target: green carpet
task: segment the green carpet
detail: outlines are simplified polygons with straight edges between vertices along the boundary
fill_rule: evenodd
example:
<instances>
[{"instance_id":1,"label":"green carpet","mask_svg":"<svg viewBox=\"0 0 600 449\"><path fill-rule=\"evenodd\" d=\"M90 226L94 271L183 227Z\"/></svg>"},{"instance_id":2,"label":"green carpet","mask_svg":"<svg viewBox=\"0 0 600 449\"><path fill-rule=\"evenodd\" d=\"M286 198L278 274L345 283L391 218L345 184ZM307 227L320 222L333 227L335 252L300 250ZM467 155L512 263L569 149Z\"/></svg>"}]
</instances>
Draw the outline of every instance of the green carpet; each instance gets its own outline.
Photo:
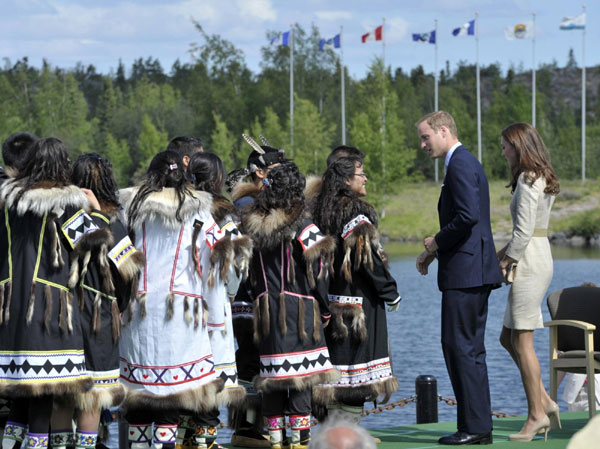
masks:
<instances>
[{"instance_id":1,"label":"green carpet","mask_svg":"<svg viewBox=\"0 0 600 449\"><path fill-rule=\"evenodd\" d=\"M562 429L551 430L548 435L548 441L544 443L544 435L539 435L531 442L524 443L508 441L508 435L519 431L526 418L521 417L494 419L493 442L494 449L525 447L529 448L536 447L547 449L562 449L566 447L572 435L586 425L588 421L588 412L566 413L561 413ZM437 440L442 436L456 432L456 422L439 423L386 428L371 431L372 435L380 438L382 442L378 445L378 449L448 448L437 444ZM315 432L319 431L317 425Z\"/></svg>"},{"instance_id":2,"label":"green carpet","mask_svg":"<svg viewBox=\"0 0 600 449\"><path fill-rule=\"evenodd\" d=\"M521 417L494 419L493 444L494 448L541 447L548 449L565 448L573 434L585 426L588 421L588 412L579 412L575 413L561 413L562 430L551 430L548 435L548 441L544 443L544 435L539 435L531 442L525 443L508 441L508 435L519 431L526 418ZM436 448L445 447L437 444L438 438L456 431L456 422L451 422L409 426L395 427L371 431L373 435L378 437L383 441L377 448L382 449Z\"/></svg>"}]
</instances>

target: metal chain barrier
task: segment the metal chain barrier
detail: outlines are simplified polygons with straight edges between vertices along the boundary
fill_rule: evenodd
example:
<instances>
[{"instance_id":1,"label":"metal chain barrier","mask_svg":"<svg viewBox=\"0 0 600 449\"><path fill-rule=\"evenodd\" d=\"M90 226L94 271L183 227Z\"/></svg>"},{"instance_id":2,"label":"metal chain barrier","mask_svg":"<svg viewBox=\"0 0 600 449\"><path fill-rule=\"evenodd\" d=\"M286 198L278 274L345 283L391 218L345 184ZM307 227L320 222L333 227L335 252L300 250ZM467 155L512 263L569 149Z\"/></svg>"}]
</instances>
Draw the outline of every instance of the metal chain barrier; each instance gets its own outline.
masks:
<instances>
[{"instance_id":1,"label":"metal chain barrier","mask_svg":"<svg viewBox=\"0 0 600 449\"><path fill-rule=\"evenodd\" d=\"M402 398L396 401L387 403L383 405L377 406L371 409L367 409L362 412L361 416L366 417L370 415L375 415L380 414L384 411L392 410L398 407L403 407L416 401L416 397L414 395L408 398ZM439 402L444 402L450 406L456 406L457 402L455 398L447 397L442 397L441 394L438 398ZM516 414L508 414L505 412L497 412L492 410L491 415L497 418L516 417ZM312 426L319 424L318 420L313 418L311 421ZM217 427L217 429L221 429L227 426L221 422ZM289 423L286 423L286 428L289 428Z\"/></svg>"}]
</instances>

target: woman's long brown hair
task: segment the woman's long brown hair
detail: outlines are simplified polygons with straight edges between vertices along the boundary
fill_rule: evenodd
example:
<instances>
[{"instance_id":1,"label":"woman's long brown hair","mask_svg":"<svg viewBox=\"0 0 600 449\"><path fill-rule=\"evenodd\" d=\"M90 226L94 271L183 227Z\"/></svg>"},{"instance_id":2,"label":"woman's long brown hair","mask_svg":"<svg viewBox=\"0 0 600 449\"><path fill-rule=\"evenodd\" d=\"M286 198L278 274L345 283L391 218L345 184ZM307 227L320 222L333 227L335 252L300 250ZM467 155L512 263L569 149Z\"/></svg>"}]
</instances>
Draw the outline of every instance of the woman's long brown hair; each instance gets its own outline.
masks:
<instances>
[{"instance_id":1,"label":"woman's long brown hair","mask_svg":"<svg viewBox=\"0 0 600 449\"><path fill-rule=\"evenodd\" d=\"M556 195L560 192L560 184L551 163L548 151L541 137L535 128L529 124L525 123L514 123L504 129L501 133L502 137L515 148L518 162L517 167L511 168L511 174L512 178L507 187L511 187L513 193L516 187L518 179L521 173L525 173L526 180L532 185L539 177L543 176L546 181L545 193Z\"/></svg>"}]
</instances>

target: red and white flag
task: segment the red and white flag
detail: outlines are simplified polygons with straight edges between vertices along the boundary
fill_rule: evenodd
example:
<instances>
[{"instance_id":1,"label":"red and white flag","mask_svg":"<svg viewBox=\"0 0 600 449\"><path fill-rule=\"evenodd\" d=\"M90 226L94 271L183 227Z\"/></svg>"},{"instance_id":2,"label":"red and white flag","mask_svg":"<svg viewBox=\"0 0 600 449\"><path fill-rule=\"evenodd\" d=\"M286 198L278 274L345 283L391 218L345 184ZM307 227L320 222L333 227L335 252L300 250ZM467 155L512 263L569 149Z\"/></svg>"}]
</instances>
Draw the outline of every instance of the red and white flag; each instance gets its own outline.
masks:
<instances>
[{"instance_id":1,"label":"red and white flag","mask_svg":"<svg viewBox=\"0 0 600 449\"><path fill-rule=\"evenodd\" d=\"M367 33L363 35L362 36L362 43L368 42L371 41L381 41L383 37L383 25L382 25L378 27L372 32Z\"/></svg>"}]
</instances>

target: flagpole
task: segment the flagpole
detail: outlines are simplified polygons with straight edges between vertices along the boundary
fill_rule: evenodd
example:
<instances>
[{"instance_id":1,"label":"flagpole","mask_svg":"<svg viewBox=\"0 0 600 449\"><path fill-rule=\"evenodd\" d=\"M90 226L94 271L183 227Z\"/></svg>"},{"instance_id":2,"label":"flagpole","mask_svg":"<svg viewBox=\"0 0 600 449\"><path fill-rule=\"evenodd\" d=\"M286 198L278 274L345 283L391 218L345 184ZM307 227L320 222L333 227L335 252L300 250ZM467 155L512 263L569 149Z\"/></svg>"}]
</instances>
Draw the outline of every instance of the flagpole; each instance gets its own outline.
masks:
<instances>
[{"instance_id":1,"label":"flagpole","mask_svg":"<svg viewBox=\"0 0 600 449\"><path fill-rule=\"evenodd\" d=\"M290 143L291 147L292 157L294 156L294 87L293 78L294 56L294 25L292 24L290 28L290 37L291 41L290 48L290 108Z\"/></svg>"},{"instance_id":2,"label":"flagpole","mask_svg":"<svg viewBox=\"0 0 600 449\"><path fill-rule=\"evenodd\" d=\"M381 218L384 218L386 213L385 210L385 202L386 196L385 194L386 188L385 177L386 179L385 160L385 132L386 122L385 99L385 73L386 69L385 62L385 18L383 18L382 33L382 103L382 148L381 152L382 174L382 205Z\"/></svg>"},{"instance_id":3,"label":"flagpole","mask_svg":"<svg viewBox=\"0 0 600 449\"><path fill-rule=\"evenodd\" d=\"M582 150L582 166L581 171L582 179L582 183L585 182L586 174L586 77L585 54L585 45L586 23L583 28L582 33L582 91L581 122L582 126L581 130ZM584 15L586 11L586 6L584 3L583 8Z\"/></svg>"},{"instance_id":4,"label":"flagpole","mask_svg":"<svg viewBox=\"0 0 600 449\"><path fill-rule=\"evenodd\" d=\"M341 25L340 30L340 46L341 54L340 58L341 78L341 111L342 133L342 144L345 145L346 143L346 134L345 111L345 73L343 59L343 25Z\"/></svg>"},{"instance_id":5,"label":"flagpole","mask_svg":"<svg viewBox=\"0 0 600 449\"><path fill-rule=\"evenodd\" d=\"M478 159L481 164L482 162L482 153L481 130L481 111L480 88L480 74L479 57L479 53L478 12L475 12L475 29L476 51L476 83L477 117L477 125L478 147Z\"/></svg>"},{"instance_id":6,"label":"flagpole","mask_svg":"<svg viewBox=\"0 0 600 449\"><path fill-rule=\"evenodd\" d=\"M533 25L532 48L532 125L535 129L536 125L536 69L535 50L536 28L536 12L532 13L533 19Z\"/></svg>"},{"instance_id":7,"label":"flagpole","mask_svg":"<svg viewBox=\"0 0 600 449\"><path fill-rule=\"evenodd\" d=\"M437 35L438 37L438 21L436 17L435 22L435 40L434 45L435 45L434 80L434 110L438 112L438 51L438 46L437 41L438 43ZM434 163L435 171L435 182L438 183L439 181L439 171L438 158L436 158Z\"/></svg>"}]
</instances>

